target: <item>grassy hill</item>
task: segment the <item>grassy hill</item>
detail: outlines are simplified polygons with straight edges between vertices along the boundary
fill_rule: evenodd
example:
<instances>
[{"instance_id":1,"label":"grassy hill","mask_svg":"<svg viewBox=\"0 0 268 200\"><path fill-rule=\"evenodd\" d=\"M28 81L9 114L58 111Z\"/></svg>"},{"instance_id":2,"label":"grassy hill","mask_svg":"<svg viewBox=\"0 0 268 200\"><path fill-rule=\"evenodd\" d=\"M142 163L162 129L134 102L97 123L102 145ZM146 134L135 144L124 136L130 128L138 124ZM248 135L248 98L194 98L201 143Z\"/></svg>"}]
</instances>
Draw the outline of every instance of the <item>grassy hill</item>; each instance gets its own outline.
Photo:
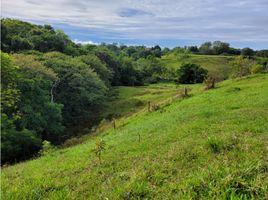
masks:
<instances>
[{"instance_id":1,"label":"grassy hill","mask_svg":"<svg viewBox=\"0 0 268 200\"><path fill-rule=\"evenodd\" d=\"M112 117L116 118L127 117L144 109L147 109L149 101L152 105L157 104L162 104L169 100L174 99L172 98L177 98L181 90L185 87L189 88L192 94L196 94L202 91L202 84L187 85L187 84L182 85L178 85L170 82L171 83L161 83L153 84L145 86L121 86L113 87L111 94L109 98L109 102L106 105L103 113L102 114L103 118L112 118Z\"/></svg>"},{"instance_id":2,"label":"grassy hill","mask_svg":"<svg viewBox=\"0 0 268 200\"><path fill-rule=\"evenodd\" d=\"M161 61L161 63L167 67L175 68L176 69L183 63L192 63L197 64L206 69L211 73L215 75L220 75L219 79L224 79L228 77L228 76L231 72L231 66L230 61L231 61L236 57L232 56L212 55L204 55L186 54L188 55L181 54L177 55L173 53L171 53L166 55L162 56Z\"/></svg>"},{"instance_id":3,"label":"grassy hill","mask_svg":"<svg viewBox=\"0 0 268 200\"><path fill-rule=\"evenodd\" d=\"M109 101L107 104L103 113L103 117L111 116L116 117L120 117L128 115L136 112L141 109L146 107L148 102L156 103L175 96L178 92L176 85L171 83L160 83L158 84L154 84L146 86L141 86L133 87L123 86L113 87L112 92L113 96L109 97Z\"/></svg>"},{"instance_id":4,"label":"grassy hill","mask_svg":"<svg viewBox=\"0 0 268 200\"><path fill-rule=\"evenodd\" d=\"M268 75L256 75L240 79L223 81L216 89L201 92L200 87L194 88L190 97L176 100L171 104L164 106L153 112L144 111L124 120L117 129L109 129L84 143L70 148L58 150L34 160L8 167L2 169L2 199L267 199L268 181ZM107 145L100 162L92 151L98 138L102 138Z\"/></svg>"}]
</instances>

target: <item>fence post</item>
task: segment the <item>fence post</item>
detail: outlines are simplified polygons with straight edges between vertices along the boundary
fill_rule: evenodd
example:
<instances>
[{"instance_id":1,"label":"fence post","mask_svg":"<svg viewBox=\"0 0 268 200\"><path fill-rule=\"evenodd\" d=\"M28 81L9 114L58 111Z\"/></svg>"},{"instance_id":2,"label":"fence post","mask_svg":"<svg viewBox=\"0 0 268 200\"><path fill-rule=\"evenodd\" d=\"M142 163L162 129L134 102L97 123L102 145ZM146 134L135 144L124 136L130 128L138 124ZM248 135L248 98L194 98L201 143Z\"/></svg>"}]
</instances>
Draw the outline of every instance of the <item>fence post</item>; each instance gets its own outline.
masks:
<instances>
[{"instance_id":1,"label":"fence post","mask_svg":"<svg viewBox=\"0 0 268 200\"><path fill-rule=\"evenodd\" d=\"M115 130L116 128L116 122L114 118L113 120L113 126Z\"/></svg>"},{"instance_id":2,"label":"fence post","mask_svg":"<svg viewBox=\"0 0 268 200\"><path fill-rule=\"evenodd\" d=\"M148 112L152 111L151 110L151 102L149 100L148 105Z\"/></svg>"},{"instance_id":3,"label":"fence post","mask_svg":"<svg viewBox=\"0 0 268 200\"><path fill-rule=\"evenodd\" d=\"M184 96L188 96L188 94L187 87L184 87Z\"/></svg>"}]
</instances>

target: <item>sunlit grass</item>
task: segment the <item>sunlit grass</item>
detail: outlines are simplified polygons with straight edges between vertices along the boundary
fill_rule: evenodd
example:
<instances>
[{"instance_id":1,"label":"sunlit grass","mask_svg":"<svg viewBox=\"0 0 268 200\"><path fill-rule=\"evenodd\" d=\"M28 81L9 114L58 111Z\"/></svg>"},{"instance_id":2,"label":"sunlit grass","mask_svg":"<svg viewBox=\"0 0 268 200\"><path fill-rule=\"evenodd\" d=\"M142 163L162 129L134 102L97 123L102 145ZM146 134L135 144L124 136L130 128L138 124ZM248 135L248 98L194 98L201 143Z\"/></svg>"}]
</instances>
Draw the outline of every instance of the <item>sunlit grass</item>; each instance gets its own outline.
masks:
<instances>
[{"instance_id":1,"label":"sunlit grass","mask_svg":"<svg viewBox=\"0 0 268 200\"><path fill-rule=\"evenodd\" d=\"M268 157L268 75L258 75L245 78L225 81L218 85L216 89L205 91L199 86L192 90L192 96L178 100L154 112L143 112L128 119L124 125L103 132L100 136L106 144L105 150L102 154L101 163L93 152L97 138L92 138L83 144L70 148L59 150L37 159L2 169L2 199L157 199L267 199L268 183ZM133 91L126 90L122 95L131 97ZM139 94L145 91L135 91L135 97ZM151 97L144 95L146 100Z\"/></svg>"}]
</instances>

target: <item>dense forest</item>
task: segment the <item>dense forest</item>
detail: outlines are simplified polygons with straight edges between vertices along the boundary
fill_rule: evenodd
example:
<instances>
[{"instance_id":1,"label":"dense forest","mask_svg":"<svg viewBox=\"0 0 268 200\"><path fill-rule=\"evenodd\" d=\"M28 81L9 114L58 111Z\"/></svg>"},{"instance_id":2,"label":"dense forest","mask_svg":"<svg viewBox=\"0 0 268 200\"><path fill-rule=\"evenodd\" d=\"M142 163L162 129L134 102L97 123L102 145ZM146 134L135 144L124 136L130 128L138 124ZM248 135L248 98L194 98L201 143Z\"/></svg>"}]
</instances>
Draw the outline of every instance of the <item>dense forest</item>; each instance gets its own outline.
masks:
<instances>
[{"instance_id":1,"label":"dense forest","mask_svg":"<svg viewBox=\"0 0 268 200\"><path fill-rule=\"evenodd\" d=\"M36 25L14 19L1 19L1 77L2 81L1 88L2 95L1 100L1 115L2 121L1 126L2 134L1 149L2 155L1 159L2 163L24 160L36 155L42 148L42 142L46 140L55 145L59 145L67 139L82 134L101 120L101 114L111 95L110 91L113 86L138 86L165 81L184 83L201 83L209 77L208 71L195 64L183 63L179 70L167 67L161 63L161 56L173 53L179 57L187 56L191 54L210 55L233 55L238 57L233 63L236 76L243 76L255 70L257 72L263 70L266 66L267 59L256 59L260 57L268 58L268 50L255 51L249 48L237 49L232 47L227 43L218 41L212 42L206 42L200 46L176 47L172 49L162 48L158 45L149 48L144 46L130 46L114 44L84 45L74 43L63 31L55 30L51 25Z\"/></svg>"}]
</instances>

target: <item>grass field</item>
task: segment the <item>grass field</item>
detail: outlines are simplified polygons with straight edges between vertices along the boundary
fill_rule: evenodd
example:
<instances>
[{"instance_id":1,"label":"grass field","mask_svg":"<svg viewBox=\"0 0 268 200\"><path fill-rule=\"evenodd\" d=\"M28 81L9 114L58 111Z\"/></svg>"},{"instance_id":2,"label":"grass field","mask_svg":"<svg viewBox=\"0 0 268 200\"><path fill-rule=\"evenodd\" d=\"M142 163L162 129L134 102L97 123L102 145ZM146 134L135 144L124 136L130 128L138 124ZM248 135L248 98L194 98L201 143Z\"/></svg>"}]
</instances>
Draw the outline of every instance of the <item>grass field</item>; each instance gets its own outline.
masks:
<instances>
[{"instance_id":1,"label":"grass field","mask_svg":"<svg viewBox=\"0 0 268 200\"><path fill-rule=\"evenodd\" d=\"M128 115L136 112L141 109L146 107L149 102L153 103L157 103L174 96L178 93L178 89L176 85L171 83L161 83L159 84L155 84L147 86L130 87L124 86L114 87L111 93L115 95L109 97L109 100L103 113L103 117L114 117L116 118Z\"/></svg>"},{"instance_id":2,"label":"grass field","mask_svg":"<svg viewBox=\"0 0 268 200\"><path fill-rule=\"evenodd\" d=\"M11 166L2 169L2 199L126 199L255 199L267 199L268 189L268 75L256 75L241 79L229 80L220 83L216 89L201 92L200 86L194 88L190 97L178 100L153 112L142 112L125 120L117 129L110 129L82 144L70 148L58 150L40 158ZM102 155L101 163L92 151L98 138L102 138L106 144L106 148ZM135 94L139 97L140 91L122 91L124 96ZM145 101L149 100L151 93L144 97Z\"/></svg>"},{"instance_id":3,"label":"grass field","mask_svg":"<svg viewBox=\"0 0 268 200\"><path fill-rule=\"evenodd\" d=\"M161 61L162 64L167 67L175 68L175 69L179 68L182 63L192 63L197 64L206 69L212 74L220 76L219 78L221 79L225 79L230 75L231 71L231 66L230 61L231 61L236 57L232 56L228 56L208 55L201 55L189 54L185 57L178 55L173 54L175 53L172 53L162 56Z\"/></svg>"},{"instance_id":4,"label":"grass field","mask_svg":"<svg viewBox=\"0 0 268 200\"><path fill-rule=\"evenodd\" d=\"M125 118L144 109L148 109L148 101L151 105L158 104L162 104L168 101L178 97L182 90L186 87L190 90L191 94L197 94L203 91L203 84L177 84L169 82L163 83L152 84L145 86L139 86L135 87L129 86L123 86L113 87L111 92L112 96L108 97L109 100L105 107L102 117L110 119L113 118L121 118L121 117Z\"/></svg>"}]
</instances>

